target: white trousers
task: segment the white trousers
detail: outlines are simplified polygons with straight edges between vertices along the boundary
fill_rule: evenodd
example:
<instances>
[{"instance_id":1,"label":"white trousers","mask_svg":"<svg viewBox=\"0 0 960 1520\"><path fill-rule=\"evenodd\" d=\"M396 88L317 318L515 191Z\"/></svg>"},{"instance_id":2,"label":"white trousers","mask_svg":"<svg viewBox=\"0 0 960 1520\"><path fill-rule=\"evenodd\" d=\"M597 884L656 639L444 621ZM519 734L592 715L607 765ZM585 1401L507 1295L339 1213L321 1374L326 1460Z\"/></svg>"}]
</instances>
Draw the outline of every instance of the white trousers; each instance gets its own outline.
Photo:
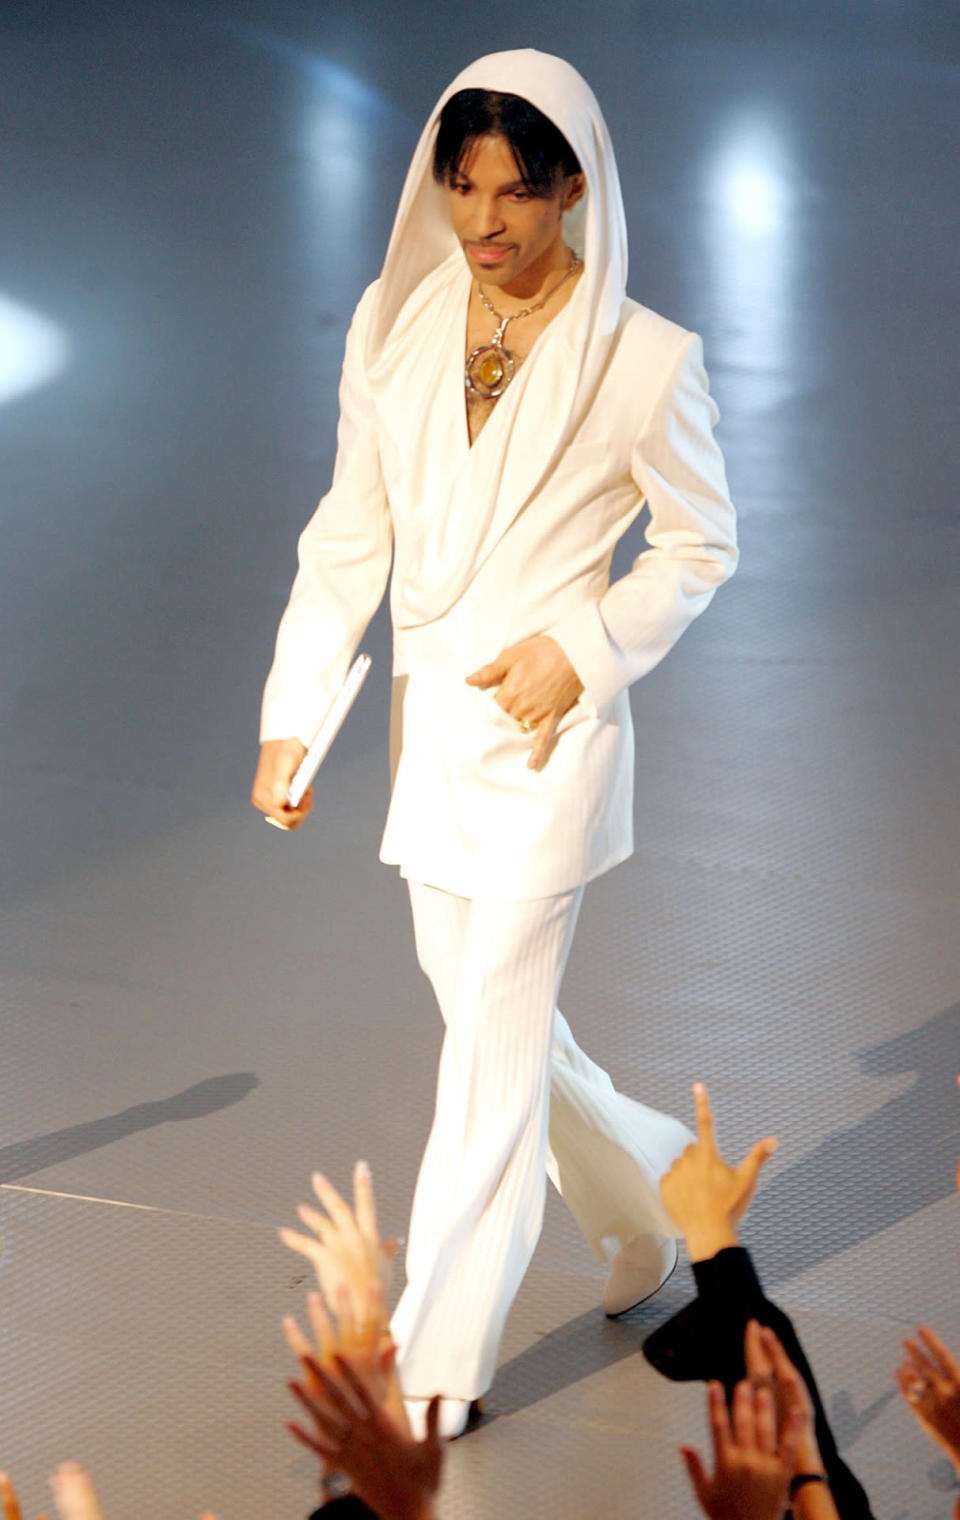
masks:
<instances>
[{"instance_id":1,"label":"white trousers","mask_svg":"<svg viewBox=\"0 0 960 1520\"><path fill-rule=\"evenodd\" d=\"M584 890L528 901L468 900L413 881L409 882L418 958L433 986L445 1023L434 1118L416 1186L406 1256L407 1285L391 1322L405 1394L478 1398L492 1383L503 1326L540 1234L548 1172L597 1255L607 1259L636 1234L676 1233L659 1200L658 1179L693 1138L681 1123L616 1093L609 1077L578 1048L556 1001Z\"/></svg>"}]
</instances>

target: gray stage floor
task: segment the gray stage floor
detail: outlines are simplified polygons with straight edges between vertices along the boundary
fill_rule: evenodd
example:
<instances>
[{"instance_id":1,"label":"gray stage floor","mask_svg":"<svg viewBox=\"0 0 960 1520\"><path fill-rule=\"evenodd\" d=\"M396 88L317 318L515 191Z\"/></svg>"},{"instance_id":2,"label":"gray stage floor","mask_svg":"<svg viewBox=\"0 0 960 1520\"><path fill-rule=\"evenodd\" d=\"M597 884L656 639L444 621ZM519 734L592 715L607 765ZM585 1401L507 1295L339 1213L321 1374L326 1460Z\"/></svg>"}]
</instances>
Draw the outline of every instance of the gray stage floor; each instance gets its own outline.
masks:
<instances>
[{"instance_id":1,"label":"gray stage floor","mask_svg":"<svg viewBox=\"0 0 960 1520\"><path fill-rule=\"evenodd\" d=\"M588 892L563 1001L581 1040L628 1092L685 1114L694 1077L708 1080L729 1152L772 1130L782 1143L746 1232L768 1285L802 1327L846 1452L884 1517L946 1517L953 1481L891 1390L901 1333L925 1319L958 1347L958 998L957 467L958 11L953 3L594 4L431 8L293 3L23 3L2 9L0 320L2 830L2 1450L33 1515L55 1461L76 1455L98 1476L109 1520L197 1515L207 1505L226 1520L305 1514L313 1499L313 1465L286 1438L280 1315L301 1305L305 1275L275 1239L318 1164L343 1183L358 1154L371 1160L386 1227L402 1234L431 1099L440 1023L415 966L403 885L375 859L386 798L387 631L381 617L367 637L376 669L319 783L315 819L296 839L269 831L247 806L259 692L292 568L295 535L329 478L341 344L352 303L377 269L406 159L433 97L462 62L493 47L534 44L568 55L596 86L618 149L631 231L633 295L703 334L742 531L742 570L664 665L636 689L638 855ZM541 1245L512 1316L485 1424L451 1450L443 1510L448 1519L550 1513L562 1520L692 1514L676 1444L702 1434L701 1389L663 1383L637 1353L644 1333L690 1294L684 1267L651 1310L607 1324L597 1308L602 1275L552 1198Z\"/></svg>"}]
</instances>

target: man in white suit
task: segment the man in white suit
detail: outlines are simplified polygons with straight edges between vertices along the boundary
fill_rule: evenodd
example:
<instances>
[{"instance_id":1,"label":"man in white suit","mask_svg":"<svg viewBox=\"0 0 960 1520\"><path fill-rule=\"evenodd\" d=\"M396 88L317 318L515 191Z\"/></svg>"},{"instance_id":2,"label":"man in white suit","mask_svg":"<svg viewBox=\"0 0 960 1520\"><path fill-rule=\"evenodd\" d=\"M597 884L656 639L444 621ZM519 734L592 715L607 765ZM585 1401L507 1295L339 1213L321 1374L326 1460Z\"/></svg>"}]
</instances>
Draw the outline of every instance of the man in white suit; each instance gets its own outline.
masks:
<instances>
[{"instance_id":1,"label":"man in white suit","mask_svg":"<svg viewBox=\"0 0 960 1520\"><path fill-rule=\"evenodd\" d=\"M342 679L390 576L394 635L393 788L381 855L408 879L419 961L432 982L446 1026L434 1121L418 1180L408 1240L406 1287L392 1324L413 1421L438 1391L444 1432L457 1435L492 1378L504 1321L539 1234L548 1172L598 1255L611 1263L603 1307L619 1314L657 1289L676 1263L675 1230L659 1202L658 1179L692 1137L679 1122L623 1097L578 1047L555 1003L585 883L632 853L633 740L627 687L657 663L736 566L735 527L698 338L626 298L626 229L613 152L598 104L582 78L562 60L528 50L481 58L451 83L425 128L408 173L381 276L360 300L346 344L334 483L299 541L299 567L266 686L254 804L284 827L298 827L311 806L286 807L286 785ZM626 576L609 585L612 549L646 502L647 546Z\"/></svg>"}]
</instances>

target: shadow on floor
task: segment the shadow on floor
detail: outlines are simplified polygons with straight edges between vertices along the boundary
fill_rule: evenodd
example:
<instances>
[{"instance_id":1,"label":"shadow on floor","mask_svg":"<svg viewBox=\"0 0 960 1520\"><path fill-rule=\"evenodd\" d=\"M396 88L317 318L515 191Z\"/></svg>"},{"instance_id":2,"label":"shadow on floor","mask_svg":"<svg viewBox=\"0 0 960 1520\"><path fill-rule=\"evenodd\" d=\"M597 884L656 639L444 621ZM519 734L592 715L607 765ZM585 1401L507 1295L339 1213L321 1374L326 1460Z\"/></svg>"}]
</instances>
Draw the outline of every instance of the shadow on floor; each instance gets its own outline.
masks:
<instances>
[{"instance_id":1,"label":"shadow on floor","mask_svg":"<svg viewBox=\"0 0 960 1520\"><path fill-rule=\"evenodd\" d=\"M75 1158L141 1131L164 1123L203 1118L242 1100L259 1084L254 1073L238 1072L206 1079L166 1099L141 1103L114 1114L5 1146L0 1149L0 1184L13 1182L49 1167Z\"/></svg>"},{"instance_id":2,"label":"shadow on floor","mask_svg":"<svg viewBox=\"0 0 960 1520\"><path fill-rule=\"evenodd\" d=\"M917 1082L851 1127L829 1135L814 1151L778 1174L753 1203L745 1235L768 1291L953 1194L960 1147L960 1097L955 1080L960 1067L960 1004L939 1012L918 1028L860 1051L861 1069L876 1077L915 1072ZM578 1316L548 1334L497 1371L495 1413L513 1413L635 1353L646 1336L694 1294L692 1278L688 1272L675 1278L654 1302L615 1322L603 1319L599 1310ZM847 1395L835 1410L843 1445L849 1446L893 1396L890 1392L857 1417Z\"/></svg>"},{"instance_id":3,"label":"shadow on floor","mask_svg":"<svg viewBox=\"0 0 960 1520\"><path fill-rule=\"evenodd\" d=\"M691 1270L682 1266L652 1301L618 1320L607 1319L598 1305L537 1339L536 1343L499 1368L488 1404L488 1419L513 1414L605 1368L638 1353L643 1340L693 1297L694 1288Z\"/></svg>"},{"instance_id":4,"label":"shadow on floor","mask_svg":"<svg viewBox=\"0 0 960 1520\"><path fill-rule=\"evenodd\" d=\"M768 1290L864 1242L954 1193L960 1142L960 1097L955 1080L960 1069L960 1004L941 1011L919 1027L859 1052L861 1069L876 1077L915 1072L917 1080L908 1090L889 1100L855 1125L829 1135L813 1151L777 1175L759 1194L751 1209L747 1232Z\"/></svg>"}]
</instances>

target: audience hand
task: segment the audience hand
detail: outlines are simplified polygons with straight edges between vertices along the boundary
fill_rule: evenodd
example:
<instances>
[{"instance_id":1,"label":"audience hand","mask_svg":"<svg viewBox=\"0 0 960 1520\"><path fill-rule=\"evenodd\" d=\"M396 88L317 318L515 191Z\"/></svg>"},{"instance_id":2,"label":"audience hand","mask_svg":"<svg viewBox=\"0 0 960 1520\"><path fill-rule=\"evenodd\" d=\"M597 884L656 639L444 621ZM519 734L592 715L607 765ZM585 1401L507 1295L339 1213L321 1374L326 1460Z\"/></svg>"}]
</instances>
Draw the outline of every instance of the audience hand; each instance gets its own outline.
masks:
<instances>
[{"instance_id":1,"label":"audience hand","mask_svg":"<svg viewBox=\"0 0 960 1520\"><path fill-rule=\"evenodd\" d=\"M60 1520L104 1520L94 1483L88 1472L75 1461L62 1462L49 1480ZM19 1503L11 1481L6 1473L0 1473L0 1503L4 1520L22 1520ZM200 1520L217 1520L217 1516L206 1511ZM46 1520L42 1515L38 1520Z\"/></svg>"},{"instance_id":2,"label":"audience hand","mask_svg":"<svg viewBox=\"0 0 960 1520\"><path fill-rule=\"evenodd\" d=\"M306 1383L290 1382L290 1388L312 1420L312 1434L294 1422L287 1427L296 1438L318 1455L325 1466L347 1474L356 1493L383 1520L430 1520L444 1456L438 1432L439 1398L432 1400L428 1410L426 1440L414 1441L407 1426L389 1413L382 1392L385 1383L393 1382L394 1347L380 1353L372 1366L370 1357L338 1353L325 1364L308 1355L303 1358Z\"/></svg>"},{"instance_id":3,"label":"audience hand","mask_svg":"<svg viewBox=\"0 0 960 1520\"><path fill-rule=\"evenodd\" d=\"M758 1142L738 1166L732 1168L717 1150L712 1116L706 1086L699 1082L693 1085L698 1137L680 1156L661 1180L660 1187L664 1205L685 1238L692 1261L708 1259L724 1248L739 1244L734 1222L745 1213L755 1190L760 1169L777 1148L777 1140L771 1135Z\"/></svg>"},{"instance_id":4,"label":"audience hand","mask_svg":"<svg viewBox=\"0 0 960 1520\"><path fill-rule=\"evenodd\" d=\"M0 1507L2 1507L3 1520L22 1520L22 1514L17 1495L9 1475L5 1472L0 1472ZM40 1516L37 1520L46 1520L46 1516Z\"/></svg>"},{"instance_id":5,"label":"audience hand","mask_svg":"<svg viewBox=\"0 0 960 1520\"><path fill-rule=\"evenodd\" d=\"M748 1380L754 1388L768 1387L773 1395L778 1429L782 1431L792 1423L797 1433L791 1478L799 1474L819 1474L824 1476L824 1482L804 1482L791 1502L795 1520L837 1520L837 1509L825 1477L825 1470L815 1431L815 1412L808 1388L801 1374L791 1361L774 1331L752 1319L747 1325L744 1342L744 1358Z\"/></svg>"},{"instance_id":6,"label":"audience hand","mask_svg":"<svg viewBox=\"0 0 960 1520\"><path fill-rule=\"evenodd\" d=\"M61 1464L49 1479L60 1520L104 1520L93 1481L88 1472L78 1463L70 1461Z\"/></svg>"},{"instance_id":7,"label":"audience hand","mask_svg":"<svg viewBox=\"0 0 960 1520\"><path fill-rule=\"evenodd\" d=\"M307 1309L315 1340L313 1346L292 1316L286 1316L282 1322L287 1346L304 1368L307 1381L313 1391L320 1387L309 1371L308 1364L317 1361L329 1368L337 1354L346 1354L358 1359L365 1369L366 1376L375 1386L378 1399L393 1419L405 1430L409 1431L407 1415L393 1359L383 1362L383 1353L393 1350L383 1305L383 1289L378 1285L370 1296L371 1320L362 1328L354 1322L348 1291L342 1287L339 1291L339 1315L334 1319L328 1314L319 1293L308 1294Z\"/></svg>"},{"instance_id":8,"label":"audience hand","mask_svg":"<svg viewBox=\"0 0 960 1520\"><path fill-rule=\"evenodd\" d=\"M753 1388L769 1387L774 1399L778 1428L783 1428L795 1414L797 1430L797 1471L823 1471L823 1465L816 1439L813 1404L804 1380L789 1358L773 1330L752 1319L747 1326L744 1341L744 1357L747 1377Z\"/></svg>"},{"instance_id":9,"label":"audience hand","mask_svg":"<svg viewBox=\"0 0 960 1520\"><path fill-rule=\"evenodd\" d=\"M778 1432L774 1397L769 1387L754 1388L746 1380L737 1385L733 1395L732 1413L728 1413L722 1384L711 1381L708 1391L708 1415L713 1445L714 1473L709 1475L698 1452L689 1446L680 1448L694 1492L704 1513L712 1520L781 1520L787 1506L790 1477L795 1472L800 1425L796 1410L788 1418L785 1427Z\"/></svg>"},{"instance_id":10,"label":"audience hand","mask_svg":"<svg viewBox=\"0 0 960 1520\"><path fill-rule=\"evenodd\" d=\"M313 1264L321 1291L329 1309L336 1313L341 1289L345 1288L349 1296L352 1322L363 1331L386 1331L383 1290L388 1283L396 1242L381 1248L369 1166L360 1161L354 1169L354 1206L353 1211L321 1173L314 1173L312 1179L314 1191L327 1214L305 1204L297 1208L300 1219L314 1233L309 1236L287 1229L280 1230L280 1238L289 1248L307 1257Z\"/></svg>"},{"instance_id":11,"label":"audience hand","mask_svg":"<svg viewBox=\"0 0 960 1520\"><path fill-rule=\"evenodd\" d=\"M308 1206L299 1209L300 1217L315 1233L310 1237L283 1230L280 1238L313 1261L322 1292L308 1294L307 1309L315 1344L311 1344L293 1317L284 1318L284 1334L290 1349L300 1362L309 1393L320 1397L324 1388L312 1369L318 1364L330 1371L337 1353L351 1356L365 1378L365 1386L394 1427L409 1439L409 1424L396 1371L385 1298L385 1282L389 1275L395 1243L381 1248L370 1170L362 1161L354 1169L354 1208L352 1212L333 1187L318 1173L313 1178L314 1189L327 1211L326 1217Z\"/></svg>"},{"instance_id":12,"label":"audience hand","mask_svg":"<svg viewBox=\"0 0 960 1520\"><path fill-rule=\"evenodd\" d=\"M894 1373L899 1389L921 1427L948 1457L960 1476L960 1363L932 1330L921 1326L917 1331L923 1347L910 1338L905 1339L906 1360Z\"/></svg>"}]
</instances>

